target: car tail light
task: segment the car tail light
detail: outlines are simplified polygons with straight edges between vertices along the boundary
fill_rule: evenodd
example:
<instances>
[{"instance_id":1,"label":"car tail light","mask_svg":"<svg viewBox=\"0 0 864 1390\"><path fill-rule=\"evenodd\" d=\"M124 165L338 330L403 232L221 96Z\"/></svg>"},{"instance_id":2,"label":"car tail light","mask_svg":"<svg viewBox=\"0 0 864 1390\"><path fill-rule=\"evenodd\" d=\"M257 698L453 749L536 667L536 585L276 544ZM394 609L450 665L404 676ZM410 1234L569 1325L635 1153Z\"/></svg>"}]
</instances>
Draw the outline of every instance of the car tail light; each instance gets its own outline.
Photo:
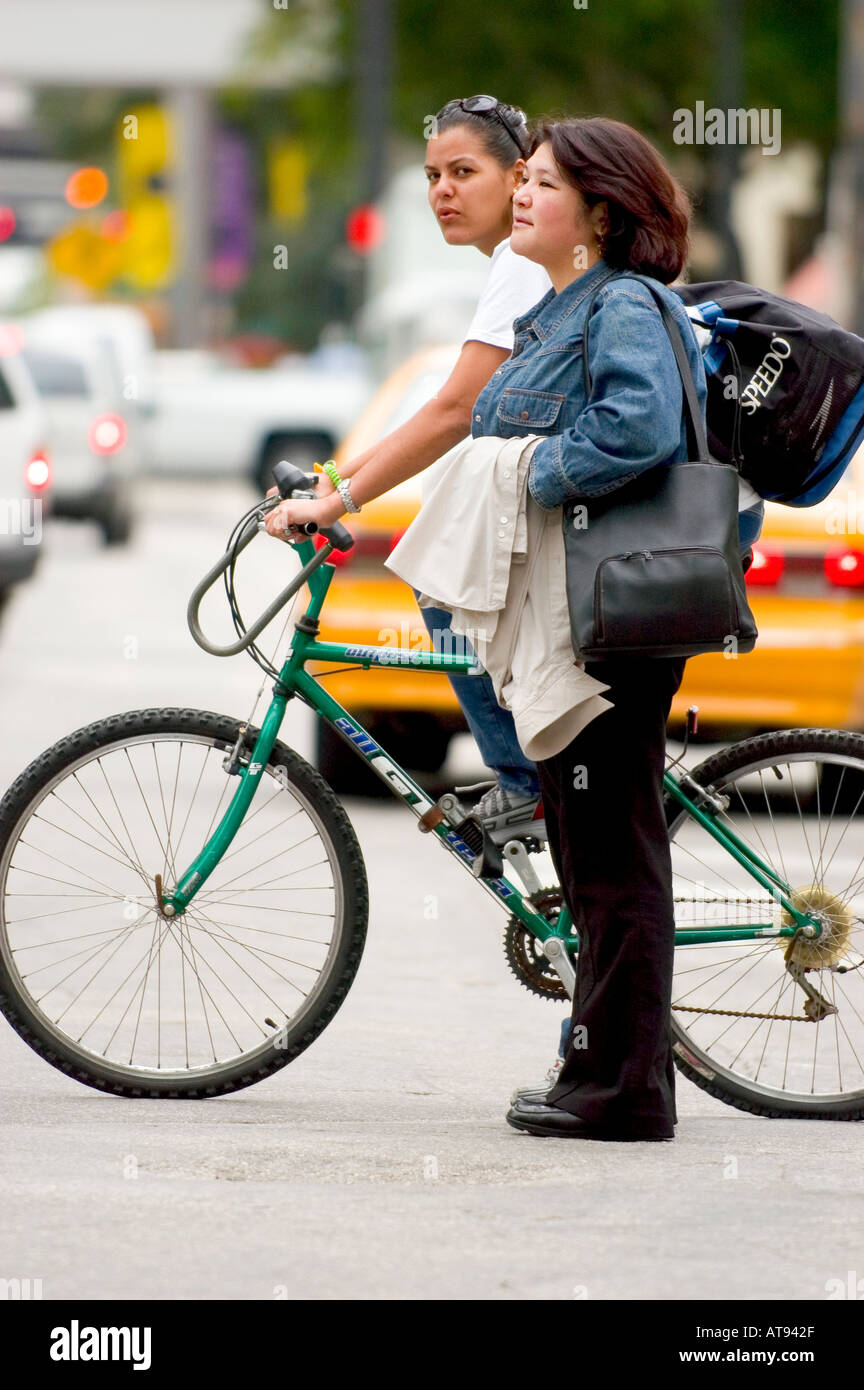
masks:
<instances>
[{"instance_id":1,"label":"car tail light","mask_svg":"<svg viewBox=\"0 0 864 1390\"><path fill-rule=\"evenodd\" d=\"M28 462L24 471L25 482L32 492L39 493L44 492L50 484L52 476L52 471L50 462L45 451L40 449L35 452Z\"/></svg>"},{"instance_id":2,"label":"car tail light","mask_svg":"<svg viewBox=\"0 0 864 1390\"><path fill-rule=\"evenodd\" d=\"M96 416L91 423L88 435L88 441L92 450L96 453L102 455L110 455L120 450L126 442L127 434L127 427L123 418L116 414L107 413Z\"/></svg>"},{"instance_id":3,"label":"car tail light","mask_svg":"<svg viewBox=\"0 0 864 1390\"><path fill-rule=\"evenodd\" d=\"M855 588L864 587L864 550L856 550L844 545L830 548L824 559L825 573L830 583L836 586Z\"/></svg>"},{"instance_id":4,"label":"car tail light","mask_svg":"<svg viewBox=\"0 0 864 1390\"><path fill-rule=\"evenodd\" d=\"M753 561L746 573L746 582L751 585L762 586L773 586L779 583L785 569L785 558L781 548L768 542L759 541L752 546Z\"/></svg>"}]
</instances>

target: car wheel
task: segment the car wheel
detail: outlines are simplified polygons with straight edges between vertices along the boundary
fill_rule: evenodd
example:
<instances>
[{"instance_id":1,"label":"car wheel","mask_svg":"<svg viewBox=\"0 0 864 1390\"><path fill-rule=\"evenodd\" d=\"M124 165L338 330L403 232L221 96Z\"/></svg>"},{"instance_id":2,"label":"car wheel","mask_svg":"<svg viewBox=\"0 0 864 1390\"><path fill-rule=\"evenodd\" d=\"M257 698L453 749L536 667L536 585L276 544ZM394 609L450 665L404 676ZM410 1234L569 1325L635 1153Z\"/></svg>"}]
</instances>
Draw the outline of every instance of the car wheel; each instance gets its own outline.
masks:
<instances>
[{"instance_id":1,"label":"car wheel","mask_svg":"<svg viewBox=\"0 0 864 1390\"><path fill-rule=\"evenodd\" d=\"M264 494L274 485L272 470L277 462L284 458L305 472L312 473L314 461L323 462L330 458L335 446L331 437L323 433L285 434L274 436L265 443L253 471L253 480Z\"/></svg>"},{"instance_id":2,"label":"car wheel","mask_svg":"<svg viewBox=\"0 0 864 1390\"><path fill-rule=\"evenodd\" d=\"M100 519L100 524L105 545L108 546L127 543L131 538L133 526L131 510L116 502Z\"/></svg>"}]
</instances>

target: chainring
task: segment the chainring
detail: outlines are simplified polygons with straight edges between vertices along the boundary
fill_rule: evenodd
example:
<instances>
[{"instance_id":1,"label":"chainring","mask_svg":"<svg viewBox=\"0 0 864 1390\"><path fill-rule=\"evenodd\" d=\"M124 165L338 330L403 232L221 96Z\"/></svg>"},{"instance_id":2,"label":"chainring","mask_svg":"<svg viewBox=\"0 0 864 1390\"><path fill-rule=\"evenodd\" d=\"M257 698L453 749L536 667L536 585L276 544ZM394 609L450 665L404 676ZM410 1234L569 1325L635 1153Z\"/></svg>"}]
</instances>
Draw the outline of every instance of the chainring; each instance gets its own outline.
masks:
<instances>
[{"instance_id":1,"label":"chainring","mask_svg":"<svg viewBox=\"0 0 864 1390\"><path fill-rule=\"evenodd\" d=\"M516 916L510 916L504 934L504 948L509 968L524 987L543 998L570 1002L566 989L534 936ZM563 901L560 888L545 888L525 899L552 924L556 923Z\"/></svg>"}]
</instances>

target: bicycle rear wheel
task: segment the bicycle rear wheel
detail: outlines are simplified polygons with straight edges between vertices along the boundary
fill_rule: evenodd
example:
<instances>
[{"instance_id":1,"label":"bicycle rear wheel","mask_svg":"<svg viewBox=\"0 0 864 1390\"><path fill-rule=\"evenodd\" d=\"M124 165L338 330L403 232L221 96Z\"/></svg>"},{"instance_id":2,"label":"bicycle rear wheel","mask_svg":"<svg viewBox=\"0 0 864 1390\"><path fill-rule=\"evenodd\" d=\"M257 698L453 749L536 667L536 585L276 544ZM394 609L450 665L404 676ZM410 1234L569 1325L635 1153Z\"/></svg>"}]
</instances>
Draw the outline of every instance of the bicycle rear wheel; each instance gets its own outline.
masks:
<instances>
[{"instance_id":1,"label":"bicycle rear wheel","mask_svg":"<svg viewBox=\"0 0 864 1390\"><path fill-rule=\"evenodd\" d=\"M728 801L717 823L730 828L790 885L795 907L818 915L824 929L818 938L797 937L787 958L790 939L767 935L746 941L676 945L672 1011L673 1046L678 1067L694 1084L737 1108L772 1117L863 1119L864 1109L864 735L838 731L799 729L750 738L707 759L692 774L698 784ZM666 799L672 853L677 930L750 924L774 927L790 923L789 914L671 798Z\"/></svg>"},{"instance_id":2,"label":"bicycle rear wheel","mask_svg":"<svg viewBox=\"0 0 864 1390\"><path fill-rule=\"evenodd\" d=\"M222 858L183 914L167 920L157 912L156 874L168 892L208 839L239 783L222 765L238 734L239 721L203 710L151 709L105 718L66 737L28 765L0 801L0 1008L21 1037L47 1061L83 1083L124 1096L204 1098L239 1090L279 1070L309 1046L334 1016L354 979L365 941L369 896L362 854L351 823L325 781L298 755L278 742L241 826Z\"/></svg>"}]
</instances>

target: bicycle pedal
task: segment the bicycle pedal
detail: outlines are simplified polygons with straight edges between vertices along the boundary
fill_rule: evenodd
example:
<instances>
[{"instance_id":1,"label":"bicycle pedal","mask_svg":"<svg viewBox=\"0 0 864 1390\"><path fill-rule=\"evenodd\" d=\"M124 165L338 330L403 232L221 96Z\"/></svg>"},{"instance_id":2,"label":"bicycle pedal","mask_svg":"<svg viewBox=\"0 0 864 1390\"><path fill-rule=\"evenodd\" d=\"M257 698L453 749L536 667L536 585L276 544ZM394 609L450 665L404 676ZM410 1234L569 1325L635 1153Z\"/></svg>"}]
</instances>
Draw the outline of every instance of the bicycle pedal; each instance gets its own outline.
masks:
<instances>
[{"instance_id":1,"label":"bicycle pedal","mask_svg":"<svg viewBox=\"0 0 864 1390\"><path fill-rule=\"evenodd\" d=\"M497 878L502 876L504 870L503 859L500 847L492 840L482 823L476 817L468 816L453 828L473 854L472 873L479 878Z\"/></svg>"}]
</instances>

